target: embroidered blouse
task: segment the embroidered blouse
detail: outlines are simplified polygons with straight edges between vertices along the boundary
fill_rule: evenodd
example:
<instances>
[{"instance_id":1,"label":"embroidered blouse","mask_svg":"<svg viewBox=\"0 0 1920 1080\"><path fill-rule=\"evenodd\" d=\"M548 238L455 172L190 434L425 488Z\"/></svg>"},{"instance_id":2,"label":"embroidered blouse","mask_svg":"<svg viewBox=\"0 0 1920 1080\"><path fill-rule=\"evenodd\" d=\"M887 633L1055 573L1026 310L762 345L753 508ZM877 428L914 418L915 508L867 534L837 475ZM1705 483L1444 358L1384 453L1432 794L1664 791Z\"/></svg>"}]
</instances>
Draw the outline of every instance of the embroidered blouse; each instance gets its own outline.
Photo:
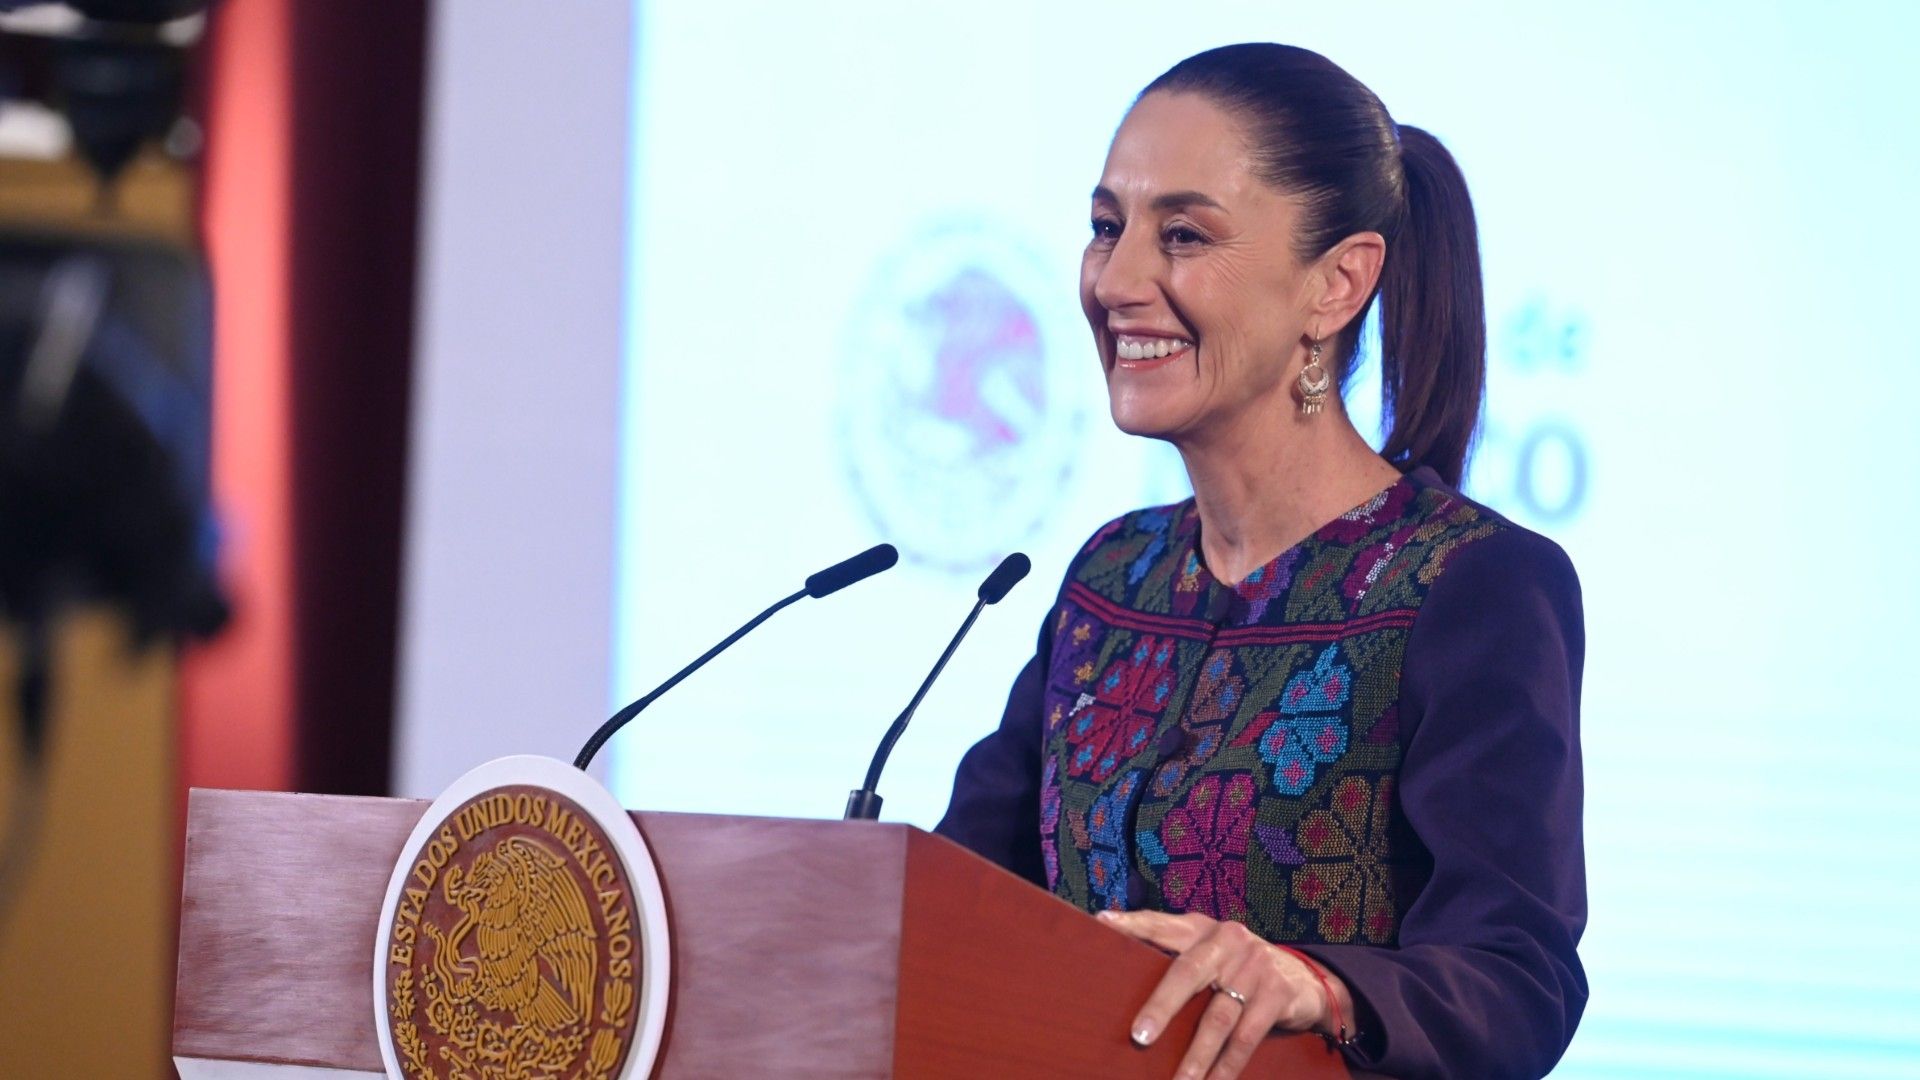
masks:
<instances>
[{"instance_id":1,"label":"embroidered blouse","mask_svg":"<svg viewBox=\"0 0 1920 1080\"><path fill-rule=\"evenodd\" d=\"M1267 939L1296 946L1340 975L1353 992L1362 1039L1347 1052L1351 1065L1404 1079L1542 1077L1566 1049L1588 995L1575 947L1586 921L1577 707L1584 642L1578 579L1561 548L1443 486L1431 470L1416 470L1230 587L1213 579L1199 557L1199 518L1192 501L1130 513L1099 529L1072 562L1033 659L1016 679L1002 723L962 759L949 811L936 830L1087 910L1147 908L1239 920Z\"/></svg>"}]
</instances>

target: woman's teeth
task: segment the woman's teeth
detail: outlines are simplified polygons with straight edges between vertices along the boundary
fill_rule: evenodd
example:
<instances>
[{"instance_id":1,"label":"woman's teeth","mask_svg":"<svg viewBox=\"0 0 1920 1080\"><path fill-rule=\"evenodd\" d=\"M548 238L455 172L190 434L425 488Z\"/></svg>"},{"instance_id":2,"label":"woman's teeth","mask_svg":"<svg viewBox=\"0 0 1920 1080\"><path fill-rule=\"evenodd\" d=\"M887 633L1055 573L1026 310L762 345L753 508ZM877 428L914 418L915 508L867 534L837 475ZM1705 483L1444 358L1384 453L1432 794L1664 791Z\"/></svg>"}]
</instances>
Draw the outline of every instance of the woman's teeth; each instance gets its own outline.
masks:
<instances>
[{"instance_id":1,"label":"woman's teeth","mask_svg":"<svg viewBox=\"0 0 1920 1080\"><path fill-rule=\"evenodd\" d=\"M1190 347L1192 343L1186 340L1156 337L1151 338L1117 337L1116 342L1116 356L1122 360L1139 360L1163 357L1179 352Z\"/></svg>"}]
</instances>

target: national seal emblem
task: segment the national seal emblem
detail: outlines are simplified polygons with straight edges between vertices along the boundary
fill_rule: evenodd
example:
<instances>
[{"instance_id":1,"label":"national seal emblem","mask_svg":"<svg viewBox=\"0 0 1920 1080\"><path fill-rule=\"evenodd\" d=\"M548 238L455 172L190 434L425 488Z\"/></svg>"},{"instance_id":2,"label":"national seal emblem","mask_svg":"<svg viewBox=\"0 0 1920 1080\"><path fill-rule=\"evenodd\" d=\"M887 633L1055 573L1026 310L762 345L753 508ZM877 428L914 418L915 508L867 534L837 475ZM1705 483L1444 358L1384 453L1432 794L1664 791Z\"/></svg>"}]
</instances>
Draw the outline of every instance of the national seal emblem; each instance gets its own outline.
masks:
<instances>
[{"instance_id":1,"label":"national seal emblem","mask_svg":"<svg viewBox=\"0 0 1920 1080\"><path fill-rule=\"evenodd\" d=\"M424 816L396 866L380 923L375 976L383 1054L390 1076L407 1080L612 1080L648 1074L664 1028L667 950L663 896L638 830L607 793L582 773L551 759L522 757L492 762L457 782Z\"/></svg>"}]
</instances>

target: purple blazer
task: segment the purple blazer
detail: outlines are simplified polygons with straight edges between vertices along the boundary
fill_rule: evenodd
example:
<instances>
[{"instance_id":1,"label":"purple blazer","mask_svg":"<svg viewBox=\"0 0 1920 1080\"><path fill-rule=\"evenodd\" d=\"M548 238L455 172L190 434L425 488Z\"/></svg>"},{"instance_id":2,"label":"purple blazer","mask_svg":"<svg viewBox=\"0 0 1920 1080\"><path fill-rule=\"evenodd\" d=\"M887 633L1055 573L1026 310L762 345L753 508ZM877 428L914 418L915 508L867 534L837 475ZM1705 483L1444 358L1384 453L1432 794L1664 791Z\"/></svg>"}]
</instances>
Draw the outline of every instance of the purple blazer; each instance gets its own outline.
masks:
<instances>
[{"instance_id":1,"label":"purple blazer","mask_svg":"<svg viewBox=\"0 0 1920 1080\"><path fill-rule=\"evenodd\" d=\"M1101 528L1072 562L1032 659L1016 679L1000 726L964 755L940 833L1088 910L1147 908L1235 919L1317 958L1352 989L1361 1037L1346 1053L1352 1066L1405 1079L1543 1077L1570 1042L1588 993L1576 946L1586 921L1577 707L1584 645L1579 581L1561 548L1442 485L1430 470L1418 469L1232 586L1211 579L1199 555L1199 520L1191 502L1131 513Z\"/></svg>"}]
</instances>

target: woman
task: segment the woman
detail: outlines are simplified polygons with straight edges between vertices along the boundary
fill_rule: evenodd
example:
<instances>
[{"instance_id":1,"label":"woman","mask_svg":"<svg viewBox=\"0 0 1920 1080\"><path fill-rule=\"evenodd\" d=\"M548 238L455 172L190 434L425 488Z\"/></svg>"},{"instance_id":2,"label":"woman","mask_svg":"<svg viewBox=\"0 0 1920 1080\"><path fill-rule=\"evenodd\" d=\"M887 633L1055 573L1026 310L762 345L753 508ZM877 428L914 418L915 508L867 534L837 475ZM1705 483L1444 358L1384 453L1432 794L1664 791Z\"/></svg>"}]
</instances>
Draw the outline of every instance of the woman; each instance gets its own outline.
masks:
<instances>
[{"instance_id":1,"label":"woman","mask_svg":"<svg viewBox=\"0 0 1920 1080\"><path fill-rule=\"evenodd\" d=\"M1233 1078L1269 1031L1319 1031L1356 1067L1405 1079L1541 1077L1566 1049L1587 995L1575 947L1585 921L1577 712L1583 637L1578 581L1561 549L1456 492L1482 402L1484 311L1473 213L1459 168L1432 135L1394 122L1372 92L1318 54L1279 45L1237 45L1192 56L1146 87L1115 136L1094 199L1080 286L1119 428L1176 445L1195 490L1189 502L1127 514L1098 531L1073 561L1034 658L1016 681L1002 725L964 757L942 832L1178 958L1131 1023L1135 1041L1150 1044L1194 994L1210 998L1178 1075ZM1377 295L1387 439L1377 454L1348 420L1339 392Z\"/></svg>"}]
</instances>

